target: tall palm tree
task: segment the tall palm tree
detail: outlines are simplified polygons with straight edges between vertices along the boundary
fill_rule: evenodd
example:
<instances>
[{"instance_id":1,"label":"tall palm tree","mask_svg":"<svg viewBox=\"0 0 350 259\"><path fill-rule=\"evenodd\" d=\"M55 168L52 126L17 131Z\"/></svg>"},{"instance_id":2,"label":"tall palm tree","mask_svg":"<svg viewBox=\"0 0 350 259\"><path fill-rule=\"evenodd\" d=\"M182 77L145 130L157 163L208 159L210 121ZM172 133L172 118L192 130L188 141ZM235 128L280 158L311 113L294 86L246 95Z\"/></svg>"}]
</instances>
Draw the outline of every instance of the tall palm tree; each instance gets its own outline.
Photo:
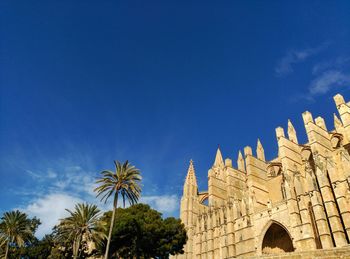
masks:
<instances>
[{"instance_id":1,"label":"tall palm tree","mask_svg":"<svg viewBox=\"0 0 350 259\"><path fill-rule=\"evenodd\" d=\"M105 254L105 259L108 259L109 247L110 247L111 237L115 219L116 210L118 203L118 198L120 194L121 196L124 208L126 200L132 205L138 202L141 192L140 182L142 178L138 169L133 166L127 161L122 164L118 161L114 161L115 167L115 172L110 171L106 170L101 172L102 176L96 183L101 185L94 189L97 193L97 198L102 194L101 200L106 202L113 194L113 209L109 232Z\"/></svg>"},{"instance_id":2,"label":"tall palm tree","mask_svg":"<svg viewBox=\"0 0 350 259\"><path fill-rule=\"evenodd\" d=\"M9 258L8 257L9 249L10 245L16 245L20 247L25 245L26 242L30 242L34 237L34 233L37 226L33 226L32 220L28 219L27 214L26 214L17 210L15 211L5 212L2 216L0 224L0 231L1 239L6 243L5 254L5 259ZM40 224L40 220L36 223Z\"/></svg>"},{"instance_id":3,"label":"tall palm tree","mask_svg":"<svg viewBox=\"0 0 350 259\"><path fill-rule=\"evenodd\" d=\"M66 209L69 213L69 216L61 220L60 224L58 226L58 240L68 240L73 241L72 248L73 254L73 258L77 258L83 249L82 249L82 242L90 243L93 242L97 243L102 241L105 237L104 230L105 232L105 225L100 219L101 213L97 206L85 203L80 203L75 206L75 210L73 211Z\"/></svg>"}]
</instances>

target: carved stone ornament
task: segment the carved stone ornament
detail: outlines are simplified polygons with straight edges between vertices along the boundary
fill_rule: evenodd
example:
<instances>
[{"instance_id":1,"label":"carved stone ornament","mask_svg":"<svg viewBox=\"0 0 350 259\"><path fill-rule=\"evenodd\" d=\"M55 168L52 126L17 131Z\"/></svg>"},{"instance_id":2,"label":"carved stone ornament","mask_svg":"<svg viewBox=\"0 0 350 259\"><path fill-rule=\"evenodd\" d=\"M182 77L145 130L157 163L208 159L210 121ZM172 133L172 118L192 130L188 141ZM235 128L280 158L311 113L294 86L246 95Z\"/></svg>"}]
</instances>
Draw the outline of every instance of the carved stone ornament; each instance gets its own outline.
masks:
<instances>
[{"instance_id":1,"label":"carved stone ornament","mask_svg":"<svg viewBox=\"0 0 350 259\"><path fill-rule=\"evenodd\" d=\"M325 160L316 152L315 151L314 158L314 159L316 167L318 167L322 173L325 173L326 168L325 163L323 160Z\"/></svg>"},{"instance_id":2,"label":"carved stone ornament","mask_svg":"<svg viewBox=\"0 0 350 259\"><path fill-rule=\"evenodd\" d=\"M305 160L305 172L311 175L312 175L313 171L312 167L310 163L311 162L307 160L306 162Z\"/></svg>"},{"instance_id":3,"label":"carved stone ornament","mask_svg":"<svg viewBox=\"0 0 350 259\"><path fill-rule=\"evenodd\" d=\"M282 170L282 164L278 162L271 162L267 167L267 176L270 177L274 177L280 174Z\"/></svg>"}]
</instances>

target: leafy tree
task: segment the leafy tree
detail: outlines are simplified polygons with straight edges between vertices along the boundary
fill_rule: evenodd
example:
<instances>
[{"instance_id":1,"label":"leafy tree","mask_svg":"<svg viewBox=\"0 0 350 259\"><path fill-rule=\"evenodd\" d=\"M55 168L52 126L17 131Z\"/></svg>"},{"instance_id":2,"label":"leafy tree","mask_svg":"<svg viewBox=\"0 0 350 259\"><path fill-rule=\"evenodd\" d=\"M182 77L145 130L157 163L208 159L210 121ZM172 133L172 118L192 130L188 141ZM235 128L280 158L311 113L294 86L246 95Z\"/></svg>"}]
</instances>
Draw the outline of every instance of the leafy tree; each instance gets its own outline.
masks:
<instances>
[{"instance_id":1,"label":"leafy tree","mask_svg":"<svg viewBox=\"0 0 350 259\"><path fill-rule=\"evenodd\" d=\"M52 235L47 235L41 240L39 240L34 243L30 246L28 247L27 252L26 254L28 259L44 259L48 258L51 252L51 248L52 248L54 244L54 240Z\"/></svg>"},{"instance_id":2,"label":"leafy tree","mask_svg":"<svg viewBox=\"0 0 350 259\"><path fill-rule=\"evenodd\" d=\"M104 230L104 223L100 219L101 214L99 210L96 205L91 205L83 203L75 205L75 210L71 211L67 209L70 215L62 220L61 221L57 228L57 234L56 238L61 244L68 241L71 245L72 253L75 259L79 257L84 253L91 253L87 251L93 243L98 243L102 241L105 237Z\"/></svg>"},{"instance_id":3,"label":"leafy tree","mask_svg":"<svg viewBox=\"0 0 350 259\"><path fill-rule=\"evenodd\" d=\"M49 257L51 253L51 250L55 243L54 242L53 235L51 234L52 235L47 235L41 240L36 239L25 247L21 247L13 252L9 257L9 258L13 258L38 259L45 259Z\"/></svg>"},{"instance_id":4,"label":"leafy tree","mask_svg":"<svg viewBox=\"0 0 350 259\"><path fill-rule=\"evenodd\" d=\"M23 213L18 210L15 211L5 212L2 217L0 223L0 234L2 243L5 243L5 253L4 258L7 259L9 255L10 248L14 248L12 249L15 250L28 244L29 244L35 240L34 234L37 228L40 224L40 220L35 217L32 219L28 218L27 214Z\"/></svg>"},{"instance_id":5,"label":"leafy tree","mask_svg":"<svg viewBox=\"0 0 350 259\"><path fill-rule=\"evenodd\" d=\"M115 167L115 172L110 171L106 170L101 172L102 176L96 183L101 185L94 190L97 192L97 197L102 196L101 201L105 200L105 204L109 198L113 195L113 207L112 216L110 219L110 226L104 258L108 259L109 251L116 211L118 203L118 198L120 194L121 196L124 208L126 199L131 205L137 203L141 192L141 188L139 184L141 180L140 171L133 166L127 161L122 164L118 161L114 161Z\"/></svg>"},{"instance_id":6,"label":"leafy tree","mask_svg":"<svg viewBox=\"0 0 350 259\"><path fill-rule=\"evenodd\" d=\"M73 241L68 237L64 238L64 236L59 232L59 228L57 224L56 226L54 226L51 234L50 235L52 238L53 243L51 246L50 255L46 258L51 259L58 259L71 258L73 257L72 248L72 243Z\"/></svg>"},{"instance_id":7,"label":"leafy tree","mask_svg":"<svg viewBox=\"0 0 350 259\"><path fill-rule=\"evenodd\" d=\"M163 220L162 231L162 238L158 242L159 244L158 253L161 258L168 258L169 254L174 255L180 253L180 254L184 253L183 248L187 241L187 237L185 228L180 219L175 219L174 217L170 217Z\"/></svg>"},{"instance_id":8,"label":"leafy tree","mask_svg":"<svg viewBox=\"0 0 350 259\"><path fill-rule=\"evenodd\" d=\"M183 247L187 240L186 232L184 226L179 219L176 219L172 217L163 219L161 214L155 210L151 209L148 205L142 204L137 204L125 209L118 208L115 225L113 227L110 249L110 253L113 257L130 258L168 258L169 256L184 252ZM103 217L106 222L109 222L113 212L106 212ZM99 249L103 250L103 247Z\"/></svg>"}]
</instances>

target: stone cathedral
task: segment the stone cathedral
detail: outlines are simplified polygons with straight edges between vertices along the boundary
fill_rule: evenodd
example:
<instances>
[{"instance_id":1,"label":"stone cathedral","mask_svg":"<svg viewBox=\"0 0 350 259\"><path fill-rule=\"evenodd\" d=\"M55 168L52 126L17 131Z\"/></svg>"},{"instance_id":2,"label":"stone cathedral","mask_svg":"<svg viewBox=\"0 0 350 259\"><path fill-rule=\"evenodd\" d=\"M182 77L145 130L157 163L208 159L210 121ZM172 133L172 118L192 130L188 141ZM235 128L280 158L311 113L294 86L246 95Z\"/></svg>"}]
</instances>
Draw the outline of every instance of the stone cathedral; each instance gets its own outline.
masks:
<instances>
[{"instance_id":1,"label":"stone cathedral","mask_svg":"<svg viewBox=\"0 0 350 259\"><path fill-rule=\"evenodd\" d=\"M311 113L307 111L302 114L308 140L304 145L299 143L293 124L289 120L286 132L280 126L276 130L278 149L278 156L270 161L266 161L263 146L258 139L255 155L249 146L245 147L243 154L239 151L236 168L230 159L224 159L219 148L217 151L215 160L208 172L208 191L198 191L194 165L191 160L184 185L181 202L180 217L187 230L188 240L183 254L174 257L180 259L200 259L271 256L277 254L281 257L306 258L322 257L333 258L350 258L350 136L350 102L346 103L342 95L337 94L334 99L339 115L334 114L334 130L329 131L323 118L319 117L314 119Z\"/></svg>"}]
</instances>

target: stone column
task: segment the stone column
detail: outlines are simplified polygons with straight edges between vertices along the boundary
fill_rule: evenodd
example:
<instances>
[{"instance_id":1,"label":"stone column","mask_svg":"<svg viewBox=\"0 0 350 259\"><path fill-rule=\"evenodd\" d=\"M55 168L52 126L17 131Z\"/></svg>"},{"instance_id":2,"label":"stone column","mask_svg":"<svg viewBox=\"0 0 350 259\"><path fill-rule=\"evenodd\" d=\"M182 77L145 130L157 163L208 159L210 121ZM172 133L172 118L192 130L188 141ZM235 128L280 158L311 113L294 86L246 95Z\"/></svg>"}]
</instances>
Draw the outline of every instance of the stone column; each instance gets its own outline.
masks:
<instances>
[{"instance_id":1,"label":"stone column","mask_svg":"<svg viewBox=\"0 0 350 259\"><path fill-rule=\"evenodd\" d=\"M213 234L214 218L213 214L214 214L211 208L209 208L208 217L208 222L207 239L207 251L208 259L213 258L214 258L213 249L214 249L213 242Z\"/></svg>"},{"instance_id":2,"label":"stone column","mask_svg":"<svg viewBox=\"0 0 350 259\"><path fill-rule=\"evenodd\" d=\"M323 249L325 249L333 247L333 243L332 239L331 234L327 220L327 217L324 210L324 206L322 204L321 196L320 192L315 190L311 194L311 199L312 207L315 217L315 219L322 246Z\"/></svg>"},{"instance_id":3,"label":"stone column","mask_svg":"<svg viewBox=\"0 0 350 259\"><path fill-rule=\"evenodd\" d=\"M312 211L309 212L313 214L315 223L320 240L322 248L330 248L334 246L333 243L330 230L328 224L327 218L324 209L321 197L317 183L315 173L310 161L305 161L305 177L307 184L307 189L309 198L309 202L311 202L311 208L307 208Z\"/></svg>"},{"instance_id":4,"label":"stone column","mask_svg":"<svg viewBox=\"0 0 350 259\"><path fill-rule=\"evenodd\" d=\"M350 237L350 207L348 202L346 198L346 195L348 191L348 185L346 180L345 180L341 182L333 183L333 187L336 198L340 212L344 225L347 236Z\"/></svg>"},{"instance_id":5,"label":"stone column","mask_svg":"<svg viewBox=\"0 0 350 259\"><path fill-rule=\"evenodd\" d=\"M336 201L338 205L339 211L346 233L348 240L349 243L350 235L350 202L349 204L346 197L348 190L349 192L350 187L348 183L347 178L350 174L350 158L347 152L344 148L340 148L340 149L335 158L337 162L336 163L329 161L327 164L333 191Z\"/></svg>"},{"instance_id":6,"label":"stone column","mask_svg":"<svg viewBox=\"0 0 350 259\"><path fill-rule=\"evenodd\" d=\"M202 219L202 215L199 215L197 218L195 232L193 240L194 245L193 252L193 258L199 259L201 258L200 254L201 248L201 234L202 230L201 229Z\"/></svg>"},{"instance_id":7,"label":"stone column","mask_svg":"<svg viewBox=\"0 0 350 259\"><path fill-rule=\"evenodd\" d=\"M234 208L233 204L230 202L228 203L227 212L227 239L228 249L228 253L230 256L234 256L235 254L235 239L234 234L235 236L234 229L234 222L235 220L234 215L234 211L233 213Z\"/></svg>"},{"instance_id":8,"label":"stone column","mask_svg":"<svg viewBox=\"0 0 350 259\"><path fill-rule=\"evenodd\" d=\"M300 212L301 219L302 237L302 243L308 247L310 249L316 249L315 237L314 237L312 228L311 221L307 204L308 204L308 198L310 198L306 195L299 195L298 197L298 201Z\"/></svg>"},{"instance_id":9,"label":"stone column","mask_svg":"<svg viewBox=\"0 0 350 259\"><path fill-rule=\"evenodd\" d=\"M303 248L299 240L301 239L300 231L300 227L301 223L299 211L295 193L294 189L294 185L291 180L290 176L284 173L285 177L285 185L288 211L290 216L290 225L293 232L294 241L295 241L296 250L303 250Z\"/></svg>"},{"instance_id":10,"label":"stone column","mask_svg":"<svg viewBox=\"0 0 350 259\"><path fill-rule=\"evenodd\" d=\"M202 225L201 224L202 229L201 236L201 258L203 259L207 259L207 248L208 250L207 243L207 231L208 231L207 227L208 225L207 221L208 217L206 212L203 216Z\"/></svg>"},{"instance_id":11,"label":"stone column","mask_svg":"<svg viewBox=\"0 0 350 259\"><path fill-rule=\"evenodd\" d=\"M319 155L315 156L316 168L316 175L318 183L326 210L326 213L330 224L330 228L333 235L335 241L336 247L341 247L346 245L347 243L344 232L336 206L335 202L331 188L332 188L328 180L327 173L324 161L323 162Z\"/></svg>"}]
</instances>

